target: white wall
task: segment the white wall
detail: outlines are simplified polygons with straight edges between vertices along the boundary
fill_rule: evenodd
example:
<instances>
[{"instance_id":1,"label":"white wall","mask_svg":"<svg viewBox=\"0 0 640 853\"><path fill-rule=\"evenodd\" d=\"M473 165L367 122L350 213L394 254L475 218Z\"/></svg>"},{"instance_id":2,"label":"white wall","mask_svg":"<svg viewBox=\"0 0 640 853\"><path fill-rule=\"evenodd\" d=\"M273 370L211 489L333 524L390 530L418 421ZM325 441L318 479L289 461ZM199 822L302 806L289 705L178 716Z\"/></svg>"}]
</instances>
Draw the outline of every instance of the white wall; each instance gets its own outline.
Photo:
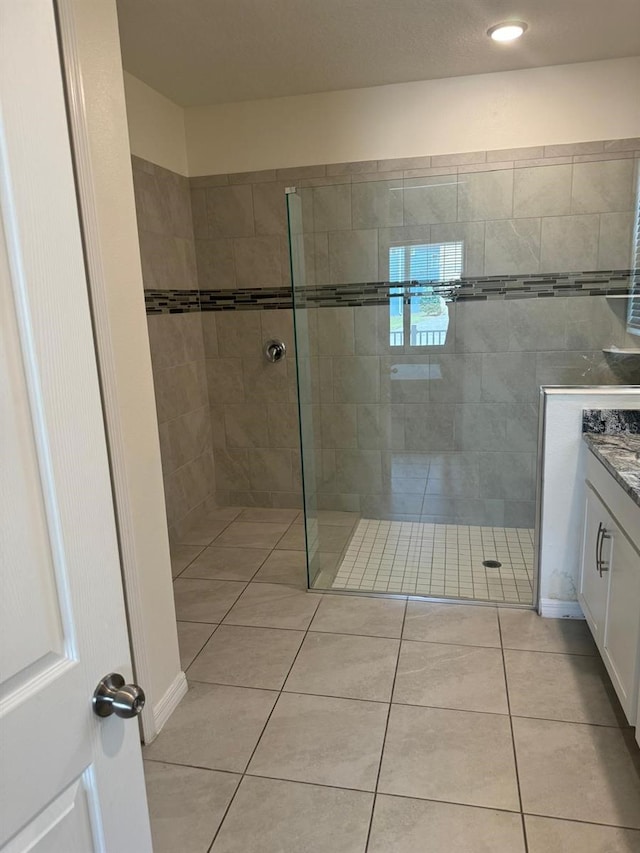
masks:
<instances>
[{"instance_id":1,"label":"white wall","mask_svg":"<svg viewBox=\"0 0 640 853\"><path fill-rule=\"evenodd\" d=\"M131 153L182 175L187 175L187 155L184 120L184 110L179 106L134 76L124 72L124 82Z\"/></svg>"},{"instance_id":2,"label":"white wall","mask_svg":"<svg viewBox=\"0 0 640 853\"><path fill-rule=\"evenodd\" d=\"M185 109L189 175L198 175L350 161L403 157L640 136L640 57L454 78Z\"/></svg>"},{"instance_id":3,"label":"white wall","mask_svg":"<svg viewBox=\"0 0 640 853\"><path fill-rule=\"evenodd\" d=\"M84 228L87 235L90 286L118 522L135 670L149 700L143 714L144 739L152 739L172 699L187 686L179 659L154 392L143 290L115 0L67 0L64 19L72 22L75 33L75 56L65 50L67 64L71 68L72 112Z\"/></svg>"},{"instance_id":4,"label":"white wall","mask_svg":"<svg viewBox=\"0 0 640 853\"><path fill-rule=\"evenodd\" d=\"M640 395L636 386L550 388L543 389L544 421L544 443L540 460L542 480L541 487L541 514L538 533L540 570L539 581L540 612L544 616L572 616L580 613L577 596L583 527L587 449L582 437L582 410L587 409L640 409Z\"/></svg>"}]
</instances>

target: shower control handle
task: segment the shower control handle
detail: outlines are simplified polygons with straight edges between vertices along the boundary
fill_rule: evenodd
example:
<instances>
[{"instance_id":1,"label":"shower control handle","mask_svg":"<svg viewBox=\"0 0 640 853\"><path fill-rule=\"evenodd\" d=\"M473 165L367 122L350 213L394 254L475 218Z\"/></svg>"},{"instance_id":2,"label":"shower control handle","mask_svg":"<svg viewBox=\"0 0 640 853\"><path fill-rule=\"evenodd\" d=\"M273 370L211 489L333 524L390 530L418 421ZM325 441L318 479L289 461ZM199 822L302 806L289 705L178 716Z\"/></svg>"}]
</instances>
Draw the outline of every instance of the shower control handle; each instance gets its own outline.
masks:
<instances>
[{"instance_id":1,"label":"shower control handle","mask_svg":"<svg viewBox=\"0 0 640 853\"><path fill-rule=\"evenodd\" d=\"M284 342L279 340L274 339L267 342L264 346L264 353L267 360L272 363L275 363L282 360L285 356L286 352L286 346Z\"/></svg>"}]
</instances>

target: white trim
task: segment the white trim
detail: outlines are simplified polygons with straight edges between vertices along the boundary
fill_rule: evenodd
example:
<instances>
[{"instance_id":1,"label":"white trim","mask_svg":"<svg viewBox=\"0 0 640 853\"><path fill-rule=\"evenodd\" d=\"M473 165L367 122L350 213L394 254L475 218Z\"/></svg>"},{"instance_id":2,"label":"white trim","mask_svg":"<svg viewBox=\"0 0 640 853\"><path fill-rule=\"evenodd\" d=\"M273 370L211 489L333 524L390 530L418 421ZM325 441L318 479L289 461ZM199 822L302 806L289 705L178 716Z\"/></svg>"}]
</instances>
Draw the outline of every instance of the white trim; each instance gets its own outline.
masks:
<instances>
[{"instance_id":1,"label":"white trim","mask_svg":"<svg viewBox=\"0 0 640 853\"><path fill-rule=\"evenodd\" d=\"M63 69L67 86L68 106L85 251L91 298L94 330L106 427L121 560L134 671L136 682L144 686L151 682L149 661L146 647L142 606L142 594L136 560L136 540L125 465L121 424L118 414L117 380L106 298L107 283L102 258L102 247L97 215L96 194L92 179L92 170L82 78L74 21L73 0L58 0L59 27L64 56ZM146 705L139 717L144 742L154 739L157 733L152 709Z\"/></svg>"},{"instance_id":2,"label":"white trim","mask_svg":"<svg viewBox=\"0 0 640 853\"><path fill-rule=\"evenodd\" d=\"M145 738L145 743L150 743L159 733L188 690L188 685L185 673L181 671L176 677L173 682L152 710L155 726L155 733L151 739Z\"/></svg>"},{"instance_id":3,"label":"white trim","mask_svg":"<svg viewBox=\"0 0 640 853\"><path fill-rule=\"evenodd\" d=\"M539 612L540 616L547 618L576 619L584 620L584 615L578 601L567 601L545 598L540 600L539 607Z\"/></svg>"}]
</instances>

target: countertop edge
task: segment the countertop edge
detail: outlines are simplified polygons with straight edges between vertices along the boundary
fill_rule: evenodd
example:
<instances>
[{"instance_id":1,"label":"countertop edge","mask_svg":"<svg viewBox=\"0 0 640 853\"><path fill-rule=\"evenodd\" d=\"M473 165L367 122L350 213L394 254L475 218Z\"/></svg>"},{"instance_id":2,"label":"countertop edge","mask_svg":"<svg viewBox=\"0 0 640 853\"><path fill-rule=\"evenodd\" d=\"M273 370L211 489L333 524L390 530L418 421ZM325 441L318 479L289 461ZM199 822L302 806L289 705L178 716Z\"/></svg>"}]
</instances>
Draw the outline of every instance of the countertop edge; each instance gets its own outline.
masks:
<instances>
[{"instance_id":1,"label":"countertop edge","mask_svg":"<svg viewBox=\"0 0 640 853\"><path fill-rule=\"evenodd\" d=\"M582 434L583 440L591 452L602 464L634 502L640 508L640 482L633 482L628 479L629 473L638 481L640 481L640 464L636 463L633 471L621 470L607 455L602 453L600 447L604 439L609 439L613 436L607 436L600 433L590 433L586 432Z\"/></svg>"}]
</instances>

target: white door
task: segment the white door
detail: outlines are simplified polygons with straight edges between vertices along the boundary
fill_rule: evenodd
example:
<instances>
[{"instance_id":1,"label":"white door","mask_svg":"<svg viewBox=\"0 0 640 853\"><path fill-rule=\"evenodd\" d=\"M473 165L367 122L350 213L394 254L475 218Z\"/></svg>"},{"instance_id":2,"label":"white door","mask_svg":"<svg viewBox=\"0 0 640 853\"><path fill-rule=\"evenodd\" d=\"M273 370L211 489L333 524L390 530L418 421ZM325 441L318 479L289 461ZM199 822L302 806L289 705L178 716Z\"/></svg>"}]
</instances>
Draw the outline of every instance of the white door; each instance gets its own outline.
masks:
<instances>
[{"instance_id":1,"label":"white door","mask_svg":"<svg viewBox=\"0 0 640 853\"><path fill-rule=\"evenodd\" d=\"M147 853L151 848L137 721L114 716L99 718L92 711L92 695L100 678L114 670L132 679L108 462L84 266L53 4L51 0L0 0L0 541L2 568L0 584L0 851Z\"/></svg>"}]
</instances>

